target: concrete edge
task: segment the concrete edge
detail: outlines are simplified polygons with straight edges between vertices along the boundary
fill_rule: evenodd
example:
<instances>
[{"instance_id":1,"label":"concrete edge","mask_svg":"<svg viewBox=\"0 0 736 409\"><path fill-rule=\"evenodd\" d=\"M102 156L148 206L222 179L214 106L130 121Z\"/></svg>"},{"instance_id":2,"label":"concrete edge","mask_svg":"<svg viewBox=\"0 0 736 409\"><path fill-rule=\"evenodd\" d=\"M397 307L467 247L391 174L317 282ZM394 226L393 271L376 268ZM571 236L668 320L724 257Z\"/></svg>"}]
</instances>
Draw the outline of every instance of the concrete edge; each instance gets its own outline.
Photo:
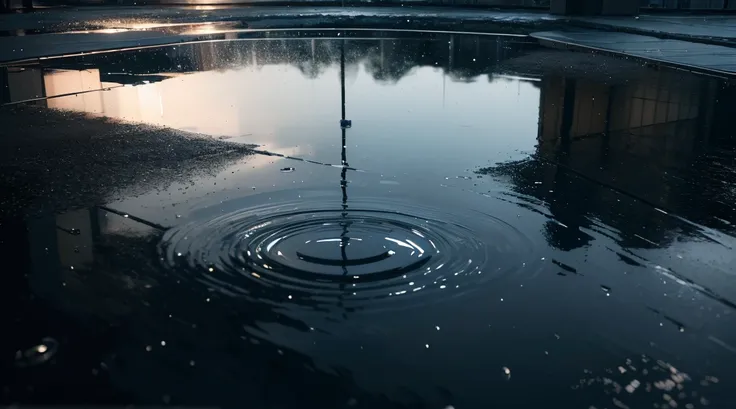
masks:
<instances>
[{"instance_id":1,"label":"concrete edge","mask_svg":"<svg viewBox=\"0 0 736 409\"><path fill-rule=\"evenodd\" d=\"M381 10L396 10L396 15L360 13L367 8L359 7L349 11L356 12L351 15L338 13L331 9L319 11L320 7L313 8L305 5L304 9L309 11L303 12L298 8L289 8L289 13L261 13L256 10L252 13L235 13L225 16L220 15L210 16L191 15L172 19L167 16L162 16L160 21L180 25L194 25L210 23L235 23L256 24L260 22L279 23L279 28L289 26L280 23L286 21L295 27L306 21L310 27L309 19L320 18L325 20L330 19L337 23L364 24L364 23L379 24L399 22L410 18L413 22L429 25L456 26L464 24L489 25L491 29L501 27L509 29L529 29L536 26L559 26L566 24L565 19L541 13L539 18L498 18L502 14L514 17L512 12L499 11L499 15L488 15L480 12L476 15L468 15L467 10L458 9L454 10L465 13L461 16L454 15L452 9L420 8L411 7L405 8L379 7L374 9ZM11 26L5 26L0 20L0 36L13 37L18 30L29 30L26 36L62 33L70 31L96 30L105 28L88 22L72 25L68 22L57 21L44 24L42 28ZM474 31L487 31L478 28Z\"/></svg>"},{"instance_id":2,"label":"concrete edge","mask_svg":"<svg viewBox=\"0 0 736 409\"><path fill-rule=\"evenodd\" d=\"M261 39L257 34L276 32L306 32L351 31L355 32L368 31L411 33L449 34L483 36L499 36L529 39L529 34L505 33L457 30L422 29L341 27L295 27L289 28L238 29L216 34L202 35L172 35L168 37L154 39L144 44L137 43L133 40L128 41L128 45L115 44L111 46L104 46L92 48L88 48L83 51L69 52L61 54L50 51L45 53L41 52L33 56L6 60L0 54L0 68L22 65L35 64L40 62L78 56L85 56L118 52L142 50L169 46L202 43L234 41L249 41ZM249 37L227 38L227 34L245 35L252 34L255 36ZM335 39L342 38L335 35Z\"/></svg>"},{"instance_id":3,"label":"concrete edge","mask_svg":"<svg viewBox=\"0 0 736 409\"><path fill-rule=\"evenodd\" d=\"M567 23L574 26L612 32L620 32L632 34L644 35L664 39L678 40L713 45L724 46L732 48L736 48L736 41L728 40L724 38L720 38L697 36L660 31L640 29L629 27L624 27L603 23L598 23L587 21L583 21L573 18L567 20Z\"/></svg>"},{"instance_id":4,"label":"concrete edge","mask_svg":"<svg viewBox=\"0 0 736 409\"><path fill-rule=\"evenodd\" d=\"M559 40L555 40L539 36L532 32L529 36L536 39L543 46L551 48L568 50L573 51L587 51L619 58L631 59L642 62L653 67L665 67L688 72L693 73L706 75L720 79L732 81L736 80L736 73L679 63L648 57L644 57L628 53L615 51L608 49L585 45Z\"/></svg>"}]
</instances>

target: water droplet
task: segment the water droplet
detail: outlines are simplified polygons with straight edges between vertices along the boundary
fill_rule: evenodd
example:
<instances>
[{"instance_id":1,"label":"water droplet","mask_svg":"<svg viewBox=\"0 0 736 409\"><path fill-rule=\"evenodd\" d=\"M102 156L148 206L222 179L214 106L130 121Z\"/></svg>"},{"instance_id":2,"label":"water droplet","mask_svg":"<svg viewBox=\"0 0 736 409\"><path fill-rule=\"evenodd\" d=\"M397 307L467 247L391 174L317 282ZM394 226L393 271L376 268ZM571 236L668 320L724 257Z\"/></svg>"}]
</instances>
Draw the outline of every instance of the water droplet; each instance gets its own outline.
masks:
<instances>
[{"instance_id":1,"label":"water droplet","mask_svg":"<svg viewBox=\"0 0 736 409\"><path fill-rule=\"evenodd\" d=\"M175 216L177 219L183 217L179 214L175 214L177 215Z\"/></svg>"},{"instance_id":2,"label":"water droplet","mask_svg":"<svg viewBox=\"0 0 736 409\"><path fill-rule=\"evenodd\" d=\"M438 330L440 330L440 326L436 326L436 328L435 326L436 330L440 331Z\"/></svg>"},{"instance_id":3,"label":"water droplet","mask_svg":"<svg viewBox=\"0 0 736 409\"><path fill-rule=\"evenodd\" d=\"M161 341L161 346L163 346L161 347L166 346L166 342L165 341Z\"/></svg>"},{"instance_id":4,"label":"water droplet","mask_svg":"<svg viewBox=\"0 0 736 409\"><path fill-rule=\"evenodd\" d=\"M22 367L34 366L49 361L56 353L58 349L58 343L55 339L48 337L42 339L40 344L32 347L24 351L18 351L16 354L16 365Z\"/></svg>"},{"instance_id":5,"label":"water droplet","mask_svg":"<svg viewBox=\"0 0 736 409\"><path fill-rule=\"evenodd\" d=\"M429 346L430 348L429 344L425 344L425 346L428 350Z\"/></svg>"},{"instance_id":6,"label":"water droplet","mask_svg":"<svg viewBox=\"0 0 736 409\"><path fill-rule=\"evenodd\" d=\"M145 349L147 352L151 352L152 350L152 346L149 345L145 347Z\"/></svg>"},{"instance_id":7,"label":"water droplet","mask_svg":"<svg viewBox=\"0 0 736 409\"><path fill-rule=\"evenodd\" d=\"M195 362L194 360L190 360L189 365L193 367L195 366Z\"/></svg>"}]
</instances>

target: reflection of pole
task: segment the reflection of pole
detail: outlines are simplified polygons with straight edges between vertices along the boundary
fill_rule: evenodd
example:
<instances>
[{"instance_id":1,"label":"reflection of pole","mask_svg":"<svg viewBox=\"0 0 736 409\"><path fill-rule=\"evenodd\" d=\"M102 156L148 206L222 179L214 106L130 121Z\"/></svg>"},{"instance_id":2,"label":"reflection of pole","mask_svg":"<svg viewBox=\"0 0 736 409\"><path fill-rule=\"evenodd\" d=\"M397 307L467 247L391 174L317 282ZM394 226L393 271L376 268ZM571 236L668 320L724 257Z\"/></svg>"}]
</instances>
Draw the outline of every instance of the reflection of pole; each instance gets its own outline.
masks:
<instances>
[{"instance_id":1,"label":"reflection of pole","mask_svg":"<svg viewBox=\"0 0 736 409\"><path fill-rule=\"evenodd\" d=\"M347 219L348 200L346 175L348 166L346 148L347 144L346 137L346 129L351 126L351 121L346 120L345 76L345 40L343 39L341 46L340 69L341 95L341 118L340 122L341 130L341 165L342 165L340 182L342 194L342 215L343 221L341 222L342 232L340 238L340 245L343 276L347 278L348 274L347 263L348 265L347 248L349 244L348 228L351 224ZM341 283L341 295L345 290L345 283ZM342 294L339 301L342 307ZM346 312L342 313L346 318Z\"/></svg>"},{"instance_id":2,"label":"reflection of pole","mask_svg":"<svg viewBox=\"0 0 736 409\"><path fill-rule=\"evenodd\" d=\"M345 92L345 40L342 41L341 48L340 74L341 86L341 132L342 136L341 143L341 163L342 167L341 174L342 206L342 217L346 219L347 213L347 187L346 174L348 164L346 154L346 128L347 126L345 117L346 113ZM342 224L343 230L340 244L341 250L343 274L347 276L347 259L346 248L349 242L349 237L347 237L349 223L344 220Z\"/></svg>"},{"instance_id":3,"label":"reflection of pole","mask_svg":"<svg viewBox=\"0 0 736 409\"><path fill-rule=\"evenodd\" d=\"M340 69L341 91L341 125L344 130L345 128L344 122L345 120L345 114L346 116L345 109L345 46L344 41L341 44L341 52Z\"/></svg>"}]
</instances>

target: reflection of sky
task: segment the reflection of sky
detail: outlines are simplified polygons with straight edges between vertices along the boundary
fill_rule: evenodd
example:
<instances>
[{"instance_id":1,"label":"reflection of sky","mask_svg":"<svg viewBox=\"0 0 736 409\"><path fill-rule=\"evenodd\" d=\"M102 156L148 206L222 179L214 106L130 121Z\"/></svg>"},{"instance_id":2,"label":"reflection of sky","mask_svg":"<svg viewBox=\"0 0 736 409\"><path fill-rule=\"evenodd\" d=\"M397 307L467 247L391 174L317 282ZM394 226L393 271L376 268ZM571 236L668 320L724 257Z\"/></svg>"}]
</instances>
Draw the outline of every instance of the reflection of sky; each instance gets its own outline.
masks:
<instances>
[{"instance_id":1,"label":"reflection of sky","mask_svg":"<svg viewBox=\"0 0 736 409\"><path fill-rule=\"evenodd\" d=\"M448 178L460 175L477 166L515 158L532 150L536 141L539 89L528 81L504 78L489 81L484 78L474 83L454 82L444 77L440 69L418 68L396 83L379 83L361 67L351 69L347 84L347 117L353 120L353 127L348 132L348 161L351 166L376 174L375 183L380 177L408 179L431 176L431 183L438 187ZM340 161L340 96L339 67L333 66L315 79L306 78L297 68L287 65L269 65L256 68L249 67L219 72L200 72L142 86L118 88L105 93L106 115L225 138L229 141L260 144L262 149L334 164ZM166 189L118 202L119 209L133 209L141 217L159 217L162 195L180 207L163 212L170 223L173 212L186 214L186 209L223 200L230 195L250 194L253 186L260 193L267 189L288 189L294 180L302 186L331 186L338 179L337 170L270 157L254 155L213 177L194 180L194 186L175 184ZM298 169L294 174L280 175L278 168L293 165Z\"/></svg>"},{"instance_id":2,"label":"reflection of sky","mask_svg":"<svg viewBox=\"0 0 736 409\"><path fill-rule=\"evenodd\" d=\"M515 79L481 80L473 83L453 82L439 70L426 67L418 68L398 82L389 84L378 82L361 67L351 77L346 88L347 115L355 125L348 133L349 162L352 166L390 173L411 170L431 171L454 176L470 167L517 158L520 151L529 152L535 145L540 91L531 82ZM79 105L82 97L74 96L52 100L55 107L89 111L126 120L170 127L246 143L255 143L275 152L307 156L316 160L331 163L336 161L339 144L340 89L338 68L333 66L314 79L305 78L298 69L289 65L267 65L257 69L249 67L219 72L199 72L146 85L118 88L102 93L102 103ZM379 156L385 159L378 170L374 159ZM87 95L83 98L99 100L98 96Z\"/></svg>"}]
</instances>

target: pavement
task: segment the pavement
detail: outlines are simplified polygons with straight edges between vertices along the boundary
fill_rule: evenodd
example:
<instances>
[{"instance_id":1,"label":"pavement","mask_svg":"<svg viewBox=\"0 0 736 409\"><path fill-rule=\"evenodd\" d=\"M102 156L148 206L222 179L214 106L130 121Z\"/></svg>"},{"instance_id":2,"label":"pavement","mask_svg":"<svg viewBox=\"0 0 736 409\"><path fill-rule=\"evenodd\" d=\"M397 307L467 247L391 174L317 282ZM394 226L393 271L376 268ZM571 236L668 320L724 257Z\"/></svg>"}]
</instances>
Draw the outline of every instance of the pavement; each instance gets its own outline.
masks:
<instances>
[{"instance_id":1,"label":"pavement","mask_svg":"<svg viewBox=\"0 0 736 409\"><path fill-rule=\"evenodd\" d=\"M731 78L736 78L736 48L677 40L665 39L654 37L627 33L605 32L589 29L578 29L573 31L553 31L532 33L531 36L539 40L542 44L550 46L581 50L590 50L615 55L636 58L643 61L656 63L696 72Z\"/></svg>"},{"instance_id":2,"label":"pavement","mask_svg":"<svg viewBox=\"0 0 736 409\"><path fill-rule=\"evenodd\" d=\"M724 15L643 15L635 17L576 17L571 20L572 24L610 31L627 32L665 38L725 45L736 45L736 14Z\"/></svg>"},{"instance_id":3,"label":"pavement","mask_svg":"<svg viewBox=\"0 0 736 409\"><path fill-rule=\"evenodd\" d=\"M0 63L69 54L126 48L153 46L182 42L225 39L227 33L240 33L268 29L301 28L374 28L494 32L525 34L535 31L559 27L563 20L545 13L470 9L453 9L434 7L368 7L350 8L328 7L277 7L271 6L239 7L97 7L48 9L26 14L0 15Z\"/></svg>"},{"instance_id":4,"label":"pavement","mask_svg":"<svg viewBox=\"0 0 736 409\"><path fill-rule=\"evenodd\" d=\"M23 30L27 31L56 32L85 29L95 29L117 27L121 25L157 23L172 24L233 21L250 22L267 19L290 19L320 16L325 17L353 17L417 18L471 22L501 22L519 24L532 24L560 20L560 17L541 12L527 11L507 11L488 9L468 9L424 6L418 7L332 7L300 6L272 6L202 7L168 6L89 7L45 9L26 14L0 14L0 31Z\"/></svg>"}]
</instances>

